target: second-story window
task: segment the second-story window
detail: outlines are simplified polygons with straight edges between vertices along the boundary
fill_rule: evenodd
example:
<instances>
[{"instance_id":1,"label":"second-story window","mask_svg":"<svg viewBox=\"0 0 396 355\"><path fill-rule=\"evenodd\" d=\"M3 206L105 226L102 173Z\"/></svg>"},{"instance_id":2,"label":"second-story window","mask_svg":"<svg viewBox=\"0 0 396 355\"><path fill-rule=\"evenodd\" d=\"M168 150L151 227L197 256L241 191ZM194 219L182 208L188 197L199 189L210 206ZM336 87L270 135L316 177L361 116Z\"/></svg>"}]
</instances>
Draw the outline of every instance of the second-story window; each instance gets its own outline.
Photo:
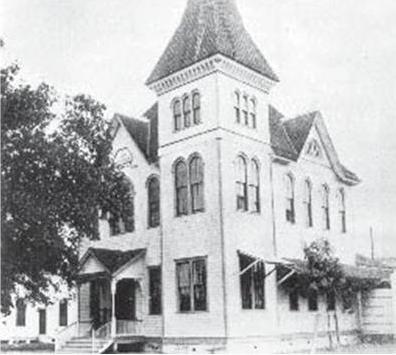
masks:
<instances>
[{"instance_id":1,"label":"second-story window","mask_svg":"<svg viewBox=\"0 0 396 355\"><path fill-rule=\"evenodd\" d=\"M309 180L305 180L304 187L304 206L306 218L306 226L308 227L312 227L313 225L312 204L312 186L310 181Z\"/></svg>"},{"instance_id":2,"label":"second-story window","mask_svg":"<svg viewBox=\"0 0 396 355\"><path fill-rule=\"evenodd\" d=\"M159 226L160 222L160 185L158 177L153 177L149 179L147 186L148 190L148 227L155 227Z\"/></svg>"},{"instance_id":3,"label":"second-story window","mask_svg":"<svg viewBox=\"0 0 396 355\"><path fill-rule=\"evenodd\" d=\"M173 106L174 127L175 131L178 131L182 129L182 122L181 105L181 101L178 99L174 101Z\"/></svg>"},{"instance_id":4,"label":"second-story window","mask_svg":"<svg viewBox=\"0 0 396 355\"><path fill-rule=\"evenodd\" d=\"M237 177L236 181L237 199L237 210L247 211L248 207L247 186L247 164L245 158L241 156L238 156L236 164L236 171Z\"/></svg>"},{"instance_id":5,"label":"second-story window","mask_svg":"<svg viewBox=\"0 0 396 355\"><path fill-rule=\"evenodd\" d=\"M190 98L189 96L185 96L183 99L183 109L184 127L186 128L190 127L191 123L191 113Z\"/></svg>"},{"instance_id":6,"label":"second-story window","mask_svg":"<svg viewBox=\"0 0 396 355\"><path fill-rule=\"evenodd\" d=\"M188 214L188 176L187 167L185 162L181 160L176 164L175 171L175 177L176 199L176 212L177 216L186 215Z\"/></svg>"},{"instance_id":7,"label":"second-story window","mask_svg":"<svg viewBox=\"0 0 396 355\"><path fill-rule=\"evenodd\" d=\"M292 175L287 173L286 178L286 206L285 210L286 214L286 220L294 225L295 221L295 209L294 188L294 179Z\"/></svg>"},{"instance_id":8,"label":"second-story window","mask_svg":"<svg viewBox=\"0 0 396 355\"><path fill-rule=\"evenodd\" d=\"M249 124L249 117L248 112L249 108L248 103L248 96L244 95L246 96L243 96L243 122L247 127Z\"/></svg>"},{"instance_id":9,"label":"second-story window","mask_svg":"<svg viewBox=\"0 0 396 355\"><path fill-rule=\"evenodd\" d=\"M250 194L249 195L250 211L255 212L260 212L260 191L259 178L259 166L256 160L253 159L251 162L250 174L249 179L250 180L249 185Z\"/></svg>"},{"instance_id":10,"label":"second-story window","mask_svg":"<svg viewBox=\"0 0 396 355\"><path fill-rule=\"evenodd\" d=\"M194 125L197 125L201 123L201 100L199 92L194 92L192 97L193 103L193 121Z\"/></svg>"},{"instance_id":11,"label":"second-story window","mask_svg":"<svg viewBox=\"0 0 396 355\"><path fill-rule=\"evenodd\" d=\"M16 326L26 326L26 303L24 299L22 298L18 298L16 302Z\"/></svg>"},{"instance_id":12,"label":"second-story window","mask_svg":"<svg viewBox=\"0 0 396 355\"><path fill-rule=\"evenodd\" d=\"M234 90L234 102L235 122L251 128L256 129L257 127L257 101L255 97L248 94L244 92L242 93L238 90Z\"/></svg>"},{"instance_id":13,"label":"second-story window","mask_svg":"<svg viewBox=\"0 0 396 355\"><path fill-rule=\"evenodd\" d=\"M322 188L322 207L323 221L323 225L325 230L330 230L330 215L329 196L329 189L327 185L323 185Z\"/></svg>"},{"instance_id":14,"label":"second-story window","mask_svg":"<svg viewBox=\"0 0 396 355\"><path fill-rule=\"evenodd\" d=\"M338 200L339 208L339 215L340 219L341 231L342 233L346 233L347 232L346 221L346 210L345 197L345 193L344 189L340 189L338 195L339 202Z\"/></svg>"},{"instance_id":15,"label":"second-story window","mask_svg":"<svg viewBox=\"0 0 396 355\"><path fill-rule=\"evenodd\" d=\"M203 188L204 178L203 163L201 157L196 156L191 159L189 166L190 189L191 197L191 212L193 213L200 212L204 210L204 197Z\"/></svg>"}]
</instances>

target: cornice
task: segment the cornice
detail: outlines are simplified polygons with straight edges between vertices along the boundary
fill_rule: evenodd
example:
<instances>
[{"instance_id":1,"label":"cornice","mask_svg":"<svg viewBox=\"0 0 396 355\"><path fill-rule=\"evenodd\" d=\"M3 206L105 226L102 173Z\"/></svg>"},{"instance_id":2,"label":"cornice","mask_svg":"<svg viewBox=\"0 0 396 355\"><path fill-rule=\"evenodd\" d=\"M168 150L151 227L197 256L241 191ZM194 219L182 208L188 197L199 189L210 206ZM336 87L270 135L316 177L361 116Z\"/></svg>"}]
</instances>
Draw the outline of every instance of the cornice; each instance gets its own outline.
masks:
<instances>
[{"instance_id":1,"label":"cornice","mask_svg":"<svg viewBox=\"0 0 396 355\"><path fill-rule=\"evenodd\" d=\"M177 88L204 77L215 72L220 72L244 83L267 93L269 92L276 82L221 54L217 54L196 63L186 68L159 80L148 85L151 90L155 91L158 96L162 95Z\"/></svg>"}]
</instances>

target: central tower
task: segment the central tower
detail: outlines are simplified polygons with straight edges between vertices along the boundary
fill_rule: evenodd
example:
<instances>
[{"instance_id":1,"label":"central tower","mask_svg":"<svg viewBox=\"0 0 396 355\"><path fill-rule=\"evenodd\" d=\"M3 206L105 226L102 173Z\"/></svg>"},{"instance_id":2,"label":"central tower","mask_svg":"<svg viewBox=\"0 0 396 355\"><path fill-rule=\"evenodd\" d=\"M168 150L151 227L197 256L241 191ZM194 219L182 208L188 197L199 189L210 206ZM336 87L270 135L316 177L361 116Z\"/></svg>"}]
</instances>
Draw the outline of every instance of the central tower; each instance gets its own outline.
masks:
<instances>
[{"instance_id":1,"label":"central tower","mask_svg":"<svg viewBox=\"0 0 396 355\"><path fill-rule=\"evenodd\" d=\"M242 311L240 297L238 252L242 251L262 257L271 257L273 253L271 242L269 163L270 144L268 114L268 94L278 78L245 29L234 0L189 0L181 22L146 83L158 95L158 130L161 179L162 257L163 286L164 348L169 344L168 350L173 352L172 344L199 338L210 339L210 343L225 343L228 338L243 335L246 322L256 321L264 327L271 313L246 316ZM240 162L242 158L246 165L245 181L240 181ZM267 290L269 304L274 296Z\"/></svg>"}]
</instances>

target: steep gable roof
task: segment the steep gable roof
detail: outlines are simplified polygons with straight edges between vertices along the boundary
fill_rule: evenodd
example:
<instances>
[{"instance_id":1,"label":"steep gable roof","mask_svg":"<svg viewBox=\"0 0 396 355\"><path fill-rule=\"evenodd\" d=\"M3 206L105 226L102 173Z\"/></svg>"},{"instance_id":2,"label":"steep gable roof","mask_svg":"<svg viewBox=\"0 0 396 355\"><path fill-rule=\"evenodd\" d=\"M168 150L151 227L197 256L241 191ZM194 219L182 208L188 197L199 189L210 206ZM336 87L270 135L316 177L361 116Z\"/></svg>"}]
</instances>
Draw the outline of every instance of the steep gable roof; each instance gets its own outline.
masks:
<instances>
[{"instance_id":1,"label":"steep gable roof","mask_svg":"<svg viewBox=\"0 0 396 355\"><path fill-rule=\"evenodd\" d=\"M120 114L115 114L114 119L122 123L129 134L145 157L151 164L158 160L158 105L156 102L152 107L145 112L143 116L146 120L137 119Z\"/></svg>"},{"instance_id":2,"label":"steep gable roof","mask_svg":"<svg viewBox=\"0 0 396 355\"><path fill-rule=\"evenodd\" d=\"M234 0L189 0L180 24L148 79L146 83L150 84L211 56L217 54L221 54L277 82L278 78L246 30Z\"/></svg>"}]
</instances>

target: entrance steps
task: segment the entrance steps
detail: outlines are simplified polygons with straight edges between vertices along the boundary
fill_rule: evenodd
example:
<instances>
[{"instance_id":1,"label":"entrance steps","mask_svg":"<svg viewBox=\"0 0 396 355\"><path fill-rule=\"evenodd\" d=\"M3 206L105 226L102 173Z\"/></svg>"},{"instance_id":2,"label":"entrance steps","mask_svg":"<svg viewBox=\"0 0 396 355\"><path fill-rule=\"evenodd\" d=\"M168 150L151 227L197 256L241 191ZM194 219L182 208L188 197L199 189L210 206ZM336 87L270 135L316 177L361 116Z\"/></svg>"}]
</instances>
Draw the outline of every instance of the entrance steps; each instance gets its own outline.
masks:
<instances>
[{"instance_id":1,"label":"entrance steps","mask_svg":"<svg viewBox=\"0 0 396 355\"><path fill-rule=\"evenodd\" d=\"M64 354L74 354L87 353L98 354L105 350L111 345L112 341L108 339L95 339L94 346L93 346L91 337L75 337L66 342L66 344L62 348L57 351L57 353Z\"/></svg>"}]
</instances>

